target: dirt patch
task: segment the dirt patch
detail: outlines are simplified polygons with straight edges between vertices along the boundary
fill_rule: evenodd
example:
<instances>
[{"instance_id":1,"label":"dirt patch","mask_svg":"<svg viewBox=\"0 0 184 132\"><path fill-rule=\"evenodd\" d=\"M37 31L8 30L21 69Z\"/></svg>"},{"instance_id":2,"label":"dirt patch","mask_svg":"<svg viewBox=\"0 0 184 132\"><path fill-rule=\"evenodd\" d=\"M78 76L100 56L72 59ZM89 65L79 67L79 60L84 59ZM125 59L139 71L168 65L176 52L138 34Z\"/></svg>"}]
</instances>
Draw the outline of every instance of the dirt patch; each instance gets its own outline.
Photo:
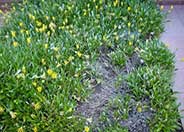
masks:
<instances>
[{"instance_id":1,"label":"dirt patch","mask_svg":"<svg viewBox=\"0 0 184 132\"><path fill-rule=\"evenodd\" d=\"M127 119L117 121L123 127L124 127L128 128L129 132L149 132L149 127L147 121L147 120L152 118L154 112L150 109L149 104L149 100L138 102L135 101L132 97L131 92L128 87L124 79L118 87L118 89L115 85L119 76L125 76L129 73L136 69L138 67L144 64L144 63L139 57L137 53L134 53L131 58L128 59L124 68L122 69L118 69L117 67L113 66L110 59L107 55L109 51L107 48L101 46L100 51L100 56L96 63L92 65L92 66L98 74L102 79L101 83L97 84L98 83L94 83L93 92L90 96L85 102L79 103L76 109L78 115L80 115L87 119L91 119L91 125L101 129L102 130L104 130L107 125L107 122L100 121L99 118L102 112L106 111L107 113L107 117L112 123L116 121L115 120L113 116L114 107L110 108L107 109L107 105L109 101L121 94L122 98L122 99L127 95L131 97L131 99L129 103L129 107L130 106ZM146 109L144 109L140 112L137 111L137 104L140 103L141 105L148 106ZM93 130L94 132L98 132L98 130L94 129ZM98 82L94 80L93 82Z\"/></svg>"},{"instance_id":2,"label":"dirt patch","mask_svg":"<svg viewBox=\"0 0 184 132\"><path fill-rule=\"evenodd\" d=\"M126 62L125 69L126 72L129 73L133 71L140 66L144 65L144 61L139 57L138 53L135 53L131 56L133 57L128 58Z\"/></svg>"},{"instance_id":3,"label":"dirt patch","mask_svg":"<svg viewBox=\"0 0 184 132\"><path fill-rule=\"evenodd\" d=\"M115 91L116 91L114 84L115 85L117 74L117 70L113 68L113 67L108 56L104 54L101 54L99 58L95 64L93 66L96 71L102 79L102 82L93 87L93 91L94 91L87 100L87 101L82 103L78 105L77 109L77 113L78 113L86 118L92 118L93 123L94 122L97 122L98 118L100 115L100 114L104 109L110 98L115 95Z\"/></svg>"}]
</instances>

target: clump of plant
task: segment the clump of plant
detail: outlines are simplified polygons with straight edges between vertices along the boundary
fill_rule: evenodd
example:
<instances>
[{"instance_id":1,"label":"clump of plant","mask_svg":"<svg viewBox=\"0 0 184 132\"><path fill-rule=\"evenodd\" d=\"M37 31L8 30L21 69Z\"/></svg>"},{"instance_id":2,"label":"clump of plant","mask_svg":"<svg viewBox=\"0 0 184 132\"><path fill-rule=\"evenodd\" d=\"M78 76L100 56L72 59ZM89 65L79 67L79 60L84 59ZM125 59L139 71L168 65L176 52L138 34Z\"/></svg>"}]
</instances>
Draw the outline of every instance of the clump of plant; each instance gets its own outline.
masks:
<instances>
[{"instance_id":1,"label":"clump of plant","mask_svg":"<svg viewBox=\"0 0 184 132\"><path fill-rule=\"evenodd\" d=\"M151 66L158 65L162 68L166 69L167 70L173 70L174 68L174 54L172 54L166 46L166 45L159 41L155 39L150 41L149 40L144 43L144 42L140 44L140 53L139 53L141 58L143 59L146 64L146 65Z\"/></svg>"},{"instance_id":2,"label":"clump of plant","mask_svg":"<svg viewBox=\"0 0 184 132\"><path fill-rule=\"evenodd\" d=\"M153 131L173 131L177 129L178 127L178 118L179 120L178 106L176 103L176 99L173 95L173 93L171 90L171 86L172 72L163 69L159 66L154 65L156 66L146 66L139 68L135 71L129 74L127 78L127 82L129 87L137 100L141 100L147 98L149 99L151 104L151 108L155 111L154 116L154 117L150 122L150 130Z\"/></svg>"},{"instance_id":3,"label":"clump of plant","mask_svg":"<svg viewBox=\"0 0 184 132\"><path fill-rule=\"evenodd\" d=\"M119 48L118 50L111 52L110 55L112 61L114 65L119 65L117 66L123 67L125 65L126 61L126 56L124 55L124 51L123 53Z\"/></svg>"},{"instance_id":4,"label":"clump of plant","mask_svg":"<svg viewBox=\"0 0 184 132\"><path fill-rule=\"evenodd\" d=\"M130 105L130 101L131 97L128 95L123 96L120 94L115 97L116 98L111 99L106 107L106 108L102 113L100 116L99 121L100 122L99 125L100 126L99 130L107 130L111 131L108 129L113 128L115 130L124 130L124 127L120 125L117 125L121 122L120 121L128 119L129 113L130 110L132 106ZM114 127L115 123L117 128Z\"/></svg>"}]
</instances>

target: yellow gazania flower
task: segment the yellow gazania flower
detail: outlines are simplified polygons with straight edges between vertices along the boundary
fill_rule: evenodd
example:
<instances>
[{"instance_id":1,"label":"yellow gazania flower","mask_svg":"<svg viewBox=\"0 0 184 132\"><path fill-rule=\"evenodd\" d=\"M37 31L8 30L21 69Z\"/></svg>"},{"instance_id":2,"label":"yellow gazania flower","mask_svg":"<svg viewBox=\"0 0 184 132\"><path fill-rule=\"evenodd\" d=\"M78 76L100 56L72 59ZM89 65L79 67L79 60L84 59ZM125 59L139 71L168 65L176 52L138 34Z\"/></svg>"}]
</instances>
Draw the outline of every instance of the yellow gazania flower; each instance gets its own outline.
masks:
<instances>
[{"instance_id":1,"label":"yellow gazania flower","mask_svg":"<svg viewBox=\"0 0 184 132\"><path fill-rule=\"evenodd\" d=\"M119 40L119 36L117 34L115 37L116 42L117 41Z\"/></svg>"},{"instance_id":2,"label":"yellow gazania flower","mask_svg":"<svg viewBox=\"0 0 184 132\"><path fill-rule=\"evenodd\" d=\"M53 72L51 69L48 69L47 72L47 74L51 76Z\"/></svg>"},{"instance_id":3,"label":"yellow gazania flower","mask_svg":"<svg viewBox=\"0 0 184 132\"><path fill-rule=\"evenodd\" d=\"M98 10L98 5L95 6L96 10Z\"/></svg>"},{"instance_id":4,"label":"yellow gazania flower","mask_svg":"<svg viewBox=\"0 0 184 132\"><path fill-rule=\"evenodd\" d=\"M131 7L128 7L127 10L130 11L131 9Z\"/></svg>"},{"instance_id":5,"label":"yellow gazania flower","mask_svg":"<svg viewBox=\"0 0 184 132\"><path fill-rule=\"evenodd\" d=\"M43 33L44 31L44 29L42 28L40 28L38 29L40 33Z\"/></svg>"},{"instance_id":6,"label":"yellow gazania flower","mask_svg":"<svg viewBox=\"0 0 184 132\"><path fill-rule=\"evenodd\" d=\"M78 43L76 46L76 47L78 50L80 46L79 45Z\"/></svg>"},{"instance_id":7,"label":"yellow gazania flower","mask_svg":"<svg viewBox=\"0 0 184 132\"><path fill-rule=\"evenodd\" d=\"M14 5L12 8L15 12L16 9Z\"/></svg>"},{"instance_id":8,"label":"yellow gazania flower","mask_svg":"<svg viewBox=\"0 0 184 132\"><path fill-rule=\"evenodd\" d=\"M1 106L0 107L0 114L2 114L3 113L5 109Z\"/></svg>"},{"instance_id":9,"label":"yellow gazania flower","mask_svg":"<svg viewBox=\"0 0 184 132\"><path fill-rule=\"evenodd\" d=\"M128 27L132 26L131 25L130 21L128 24Z\"/></svg>"},{"instance_id":10,"label":"yellow gazania flower","mask_svg":"<svg viewBox=\"0 0 184 132\"><path fill-rule=\"evenodd\" d=\"M20 22L19 25L21 27L24 25L22 24L24 23Z\"/></svg>"},{"instance_id":11,"label":"yellow gazania flower","mask_svg":"<svg viewBox=\"0 0 184 132\"><path fill-rule=\"evenodd\" d=\"M46 20L49 20L49 17L47 16L45 16Z\"/></svg>"},{"instance_id":12,"label":"yellow gazania flower","mask_svg":"<svg viewBox=\"0 0 184 132\"><path fill-rule=\"evenodd\" d=\"M49 25L49 27L51 30L55 28L56 26L52 21Z\"/></svg>"},{"instance_id":13,"label":"yellow gazania flower","mask_svg":"<svg viewBox=\"0 0 184 132\"><path fill-rule=\"evenodd\" d=\"M0 8L0 14L4 14L2 10Z\"/></svg>"},{"instance_id":14,"label":"yellow gazania flower","mask_svg":"<svg viewBox=\"0 0 184 132\"><path fill-rule=\"evenodd\" d=\"M142 112L142 108L139 104L139 106L137 106L137 110L140 114Z\"/></svg>"},{"instance_id":15,"label":"yellow gazania flower","mask_svg":"<svg viewBox=\"0 0 184 132\"><path fill-rule=\"evenodd\" d=\"M30 14L28 15L30 19L35 20L36 19L34 15Z\"/></svg>"},{"instance_id":16,"label":"yellow gazania flower","mask_svg":"<svg viewBox=\"0 0 184 132\"><path fill-rule=\"evenodd\" d=\"M118 4L118 0L115 0L114 2L114 6L117 6Z\"/></svg>"},{"instance_id":17,"label":"yellow gazania flower","mask_svg":"<svg viewBox=\"0 0 184 132\"><path fill-rule=\"evenodd\" d=\"M73 76L75 77L79 77L79 74L77 73Z\"/></svg>"},{"instance_id":18,"label":"yellow gazania flower","mask_svg":"<svg viewBox=\"0 0 184 132\"><path fill-rule=\"evenodd\" d=\"M84 130L85 132L89 132L90 128L87 126L85 126Z\"/></svg>"},{"instance_id":19,"label":"yellow gazania flower","mask_svg":"<svg viewBox=\"0 0 184 132\"><path fill-rule=\"evenodd\" d=\"M36 88L38 89L37 90L39 93L43 91L41 90L44 89L40 86Z\"/></svg>"},{"instance_id":20,"label":"yellow gazania flower","mask_svg":"<svg viewBox=\"0 0 184 132\"><path fill-rule=\"evenodd\" d=\"M29 33L28 29L27 31L26 29L26 35L30 34Z\"/></svg>"},{"instance_id":21,"label":"yellow gazania flower","mask_svg":"<svg viewBox=\"0 0 184 132\"><path fill-rule=\"evenodd\" d=\"M13 43L14 48L15 47L19 46L18 45L18 44L15 40Z\"/></svg>"},{"instance_id":22,"label":"yellow gazania flower","mask_svg":"<svg viewBox=\"0 0 184 132\"><path fill-rule=\"evenodd\" d=\"M174 6L172 5L171 4L170 9L173 10Z\"/></svg>"},{"instance_id":23,"label":"yellow gazania flower","mask_svg":"<svg viewBox=\"0 0 184 132\"><path fill-rule=\"evenodd\" d=\"M41 61L43 65L46 65L45 59L42 59Z\"/></svg>"},{"instance_id":24,"label":"yellow gazania flower","mask_svg":"<svg viewBox=\"0 0 184 132\"><path fill-rule=\"evenodd\" d=\"M19 127L21 128L18 128L17 132L24 132L24 131L23 127Z\"/></svg>"},{"instance_id":25,"label":"yellow gazania flower","mask_svg":"<svg viewBox=\"0 0 184 132\"><path fill-rule=\"evenodd\" d=\"M39 21L36 21L36 25L39 27L43 24Z\"/></svg>"},{"instance_id":26,"label":"yellow gazania flower","mask_svg":"<svg viewBox=\"0 0 184 132\"><path fill-rule=\"evenodd\" d=\"M38 132L38 131L37 127L35 127L31 130L33 130L33 132Z\"/></svg>"},{"instance_id":27,"label":"yellow gazania flower","mask_svg":"<svg viewBox=\"0 0 184 132\"><path fill-rule=\"evenodd\" d=\"M57 77L57 73L53 71L50 69L49 70L48 68L47 73L52 79L56 79Z\"/></svg>"},{"instance_id":28,"label":"yellow gazania flower","mask_svg":"<svg viewBox=\"0 0 184 132\"><path fill-rule=\"evenodd\" d=\"M10 115L12 119L15 119L17 117L17 113L15 112L10 111Z\"/></svg>"},{"instance_id":29,"label":"yellow gazania flower","mask_svg":"<svg viewBox=\"0 0 184 132\"><path fill-rule=\"evenodd\" d=\"M29 44L31 43L31 38L29 36L26 40L28 45Z\"/></svg>"},{"instance_id":30,"label":"yellow gazania flower","mask_svg":"<svg viewBox=\"0 0 184 132\"><path fill-rule=\"evenodd\" d=\"M137 31L140 33L143 31L140 29Z\"/></svg>"},{"instance_id":31,"label":"yellow gazania flower","mask_svg":"<svg viewBox=\"0 0 184 132\"><path fill-rule=\"evenodd\" d=\"M58 73L54 72L51 74L51 78L56 79L57 78L57 74Z\"/></svg>"},{"instance_id":32,"label":"yellow gazania flower","mask_svg":"<svg viewBox=\"0 0 184 132\"><path fill-rule=\"evenodd\" d=\"M42 29L44 32L47 28L47 25L43 24Z\"/></svg>"},{"instance_id":33,"label":"yellow gazania flower","mask_svg":"<svg viewBox=\"0 0 184 132\"><path fill-rule=\"evenodd\" d=\"M132 44L132 42L130 40L128 44L129 44L130 47Z\"/></svg>"},{"instance_id":34,"label":"yellow gazania flower","mask_svg":"<svg viewBox=\"0 0 184 132\"><path fill-rule=\"evenodd\" d=\"M11 31L11 33L12 37L16 37L16 32L15 31Z\"/></svg>"},{"instance_id":35,"label":"yellow gazania flower","mask_svg":"<svg viewBox=\"0 0 184 132\"><path fill-rule=\"evenodd\" d=\"M21 33L25 33L23 32L26 30L22 29L20 31Z\"/></svg>"},{"instance_id":36,"label":"yellow gazania flower","mask_svg":"<svg viewBox=\"0 0 184 132\"><path fill-rule=\"evenodd\" d=\"M46 44L44 45L45 49L48 49L48 44Z\"/></svg>"},{"instance_id":37,"label":"yellow gazania flower","mask_svg":"<svg viewBox=\"0 0 184 132\"><path fill-rule=\"evenodd\" d=\"M53 15L52 20L56 21L55 20L55 17Z\"/></svg>"},{"instance_id":38,"label":"yellow gazania flower","mask_svg":"<svg viewBox=\"0 0 184 132\"><path fill-rule=\"evenodd\" d=\"M160 8L162 10L165 8L163 7L165 6L161 5Z\"/></svg>"},{"instance_id":39,"label":"yellow gazania flower","mask_svg":"<svg viewBox=\"0 0 184 132\"><path fill-rule=\"evenodd\" d=\"M22 68L22 72L25 74L26 73L26 69L24 65Z\"/></svg>"},{"instance_id":40,"label":"yellow gazania flower","mask_svg":"<svg viewBox=\"0 0 184 132\"><path fill-rule=\"evenodd\" d=\"M41 107L40 103L36 103L35 105L34 103L34 108L35 110L39 110Z\"/></svg>"},{"instance_id":41,"label":"yellow gazania flower","mask_svg":"<svg viewBox=\"0 0 184 132\"><path fill-rule=\"evenodd\" d=\"M78 58L79 57L83 56L81 55L83 54L79 51L77 51Z\"/></svg>"},{"instance_id":42,"label":"yellow gazania flower","mask_svg":"<svg viewBox=\"0 0 184 132\"><path fill-rule=\"evenodd\" d=\"M39 32L39 30L36 26L35 31L38 32Z\"/></svg>"},{"instance_id":43,"label":"yellow gazania flower","mask_svg":"<svg viewBox=\"0 0 184 132\"><path fill-rule=\"evenodd\" d=\"M51 33L50 32L49 30L47 33L47 34L49 37Z\"/></svg>"},{"instance_id":44,"label":"yellow gazania flower","mask_svg":"<svg viewBox=\"0 0 184 132\"><path fill-rule=\"evenodd\" d=\"M72 108L69 108L68 112L72 112Z\"/></svg>"},{"instance_id":45,"label":"yellow gazania flower","mask_svg":"<svg viewBox=\"0 0 184 132\"><path fill-rule=\"evenodd\" d=\"M38 83L34 82L31 84L35 87L38 85L36 84Z\"/></svg>"},{"instance_id":46,"label":"yellow gazania flower","mask_svg":"<svg viewBox=\"0 0 184 132\"><path fill-rule=\"evenodd\" d=\"M70 61L64 60L64 64L67 65L69 62Z\"/></svg>"},{"instance_id":47,"label":"yellow gazania flower","mask_svg":"<svg viewBox=\"0 0 184 132\"><path fill-rule=\"evenodd\" d=\"M25 8L21 8L22 13L23 12Z\"/></svg>"},{"instance_id":48,"label":"yellow gazania flower","mask_svg":"<svg viewBox=\"0 0 184 132\"><path fill-rule=\"evenodd\" d=\"M87 11L85 10L83 14L85 17L87 15Z\"/></svg>"}]
</instances>

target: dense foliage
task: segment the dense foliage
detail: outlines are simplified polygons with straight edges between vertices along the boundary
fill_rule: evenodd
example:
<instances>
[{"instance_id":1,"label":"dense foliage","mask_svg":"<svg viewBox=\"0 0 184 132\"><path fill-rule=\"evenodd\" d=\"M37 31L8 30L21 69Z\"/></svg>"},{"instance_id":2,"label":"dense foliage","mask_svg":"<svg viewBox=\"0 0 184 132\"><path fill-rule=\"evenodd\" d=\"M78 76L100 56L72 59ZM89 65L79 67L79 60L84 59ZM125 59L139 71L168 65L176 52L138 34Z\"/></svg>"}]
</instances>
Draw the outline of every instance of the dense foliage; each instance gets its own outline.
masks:
<instances>
[{"instance_id":1,"label":"dense foliage","mask_svg":"<svg viewBox=\"0 0 184 132\"><path fill-rule=\"evenodd\" d=\"M169 131L174 130L178 117L175 104L175 99L171 97L170 87L171 73L173 69L173 55L164 47L151 40L142 47L140 43L145 40L153 37L158 37L163 30L163 20L164 16L153 0L125 0L120 2L119 0L69 0L23 0L23 3L15 4L10 12L3 14L5 17L4 25L0 31L0 122L0 131L16 131L20 132L27 131L49 131L53 132L56 131L70 132L83 131L87 132L91 130L88 126L85 126L85 119L74 114L77 102L84 101L89 94L90 89L88 80L85 80L87 74L92 74L88 67L99 55L98 50L101 45L114 49L109 55L112 59L115 65L124 66L128 57L129 57L139 48L143 50L140 55L146 63L146 66L130 74L127 80L136 98L139 99L143 96L147 96L151 98L152 107L156 110L155 119L150 123L154 131ZM117 125L107 128L107 131L115 130L122 131L127 130ZM162 68L155 67L158 63ZM169 66L170 70L166 71Z\"/></svg>"}]
</instances>

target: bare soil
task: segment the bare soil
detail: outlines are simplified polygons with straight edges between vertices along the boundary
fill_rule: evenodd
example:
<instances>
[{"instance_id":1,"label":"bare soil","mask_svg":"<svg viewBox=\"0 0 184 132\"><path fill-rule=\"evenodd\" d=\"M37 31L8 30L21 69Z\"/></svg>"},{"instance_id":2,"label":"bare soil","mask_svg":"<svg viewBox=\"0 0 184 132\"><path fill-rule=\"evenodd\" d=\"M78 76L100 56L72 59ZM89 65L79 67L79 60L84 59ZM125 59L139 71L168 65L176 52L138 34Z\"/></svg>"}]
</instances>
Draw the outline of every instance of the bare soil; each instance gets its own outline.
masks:
<instances>
[{"instance_id":1,"label":"bare soil","mask_svg":"<svg viewBox=\"0 0 184 132\"><path fill-rule=\"evenodd\" d=\"M123 96L128 95L132 96L130 91L125 81L123 80L121 84L117 89L115 85L118 76L125 76L130 72L136 69L138 66L143 65L143 61L139 58L137 54L135 53L128 59L124 68L120 69L113 65L112 64L110 58L107 56L108 52L107 48L101 46L100 51L100 56L96 63L92 65L96 70L96 72L100 75L102 79L101 83L97 84L95 84L93 88L93 92L85 102L83 102L79 103L76 109L76 113L87 119L92 119L91 125L103 129L106 124L106 122L100 122L99 119L100 115L107 107L108 102L115 97L120 94ZM129 114L127 119L119 121L119 124L123 126L128 128L129 132L149 132L148 120L152 118L153 112L150 108L146 109L145 109L141 112L137 112L137 108L136 106L137 102L133 99L131 99L130 104L132 106L130 109ZM114 121L111 108L107 110L108 116L108 117L113 124ZM149 100L144 100L140 103L149 106ZM96 132L99 131L95 129L92 131Z\"/></svg>"}]
</instances>

